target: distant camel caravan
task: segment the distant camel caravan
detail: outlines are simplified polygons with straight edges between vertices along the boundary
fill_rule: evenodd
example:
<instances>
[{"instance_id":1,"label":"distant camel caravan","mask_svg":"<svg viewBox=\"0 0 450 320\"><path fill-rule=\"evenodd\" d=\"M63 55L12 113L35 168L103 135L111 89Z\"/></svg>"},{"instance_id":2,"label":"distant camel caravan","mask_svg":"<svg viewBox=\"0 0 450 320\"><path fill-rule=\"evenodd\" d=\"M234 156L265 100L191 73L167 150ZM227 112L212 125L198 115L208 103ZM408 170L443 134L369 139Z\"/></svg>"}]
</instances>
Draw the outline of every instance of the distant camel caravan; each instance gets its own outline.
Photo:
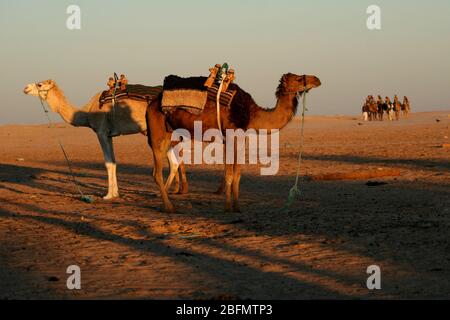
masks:
<instances>
[{"instance_id":1,"label":"distant camel caravan","mask_svg":"<svg viewBox=\"0 0 450 320\"><path fill-rule=\"evenodd\" d=\"M297 110L299 94L320 86L321 82L316 76L308 75L298 75L289 73L282 76L276 92L277 102L274 109L266 109L258 106L251 96L237 85L233 83L229 84L229 88L236 92L229 106L220 108L220 119L217 118L216 100L208 99L204 105L202 112L195 114L185 111L185 106L190 105L192 98L191 90L181 90L176 93L176 100L179 104L173 104L170 112L164 112L163 106L165 87L158 98L152 100L148 107L146 118L147 120L148 142L153 152L154 162L154 178L160 190L166 212L174 212L175 209L168 196L163 179L163 161L166 154L171 145L171 131L178 129L185 129L194 137L194 121L201 121L203 133L209 129L219 129L219 123L223 134L229 129L240 129L244 130L253 129L257 132L261 130L281 129L292 120ZM234 152L235 158L233 164L225 164L225 181L226 197L225 210L239 212L239 189L241 173L240 164L237 163L236 152ZM189 89L201 89L207 81L206 77L179 78L173 75L166 78L182 79ZM233 193L233 202L230 198Z\"/></svg>"},{"instance_id":2,"label":"distant camel caravan","mask_svg":"<svg viewBox=\"0 0 450 320\"><path fill-rule=\"evenodd\" d=\"M149 101L161 91L163 87L129 86L131 93L113 104L111 97L101 105L102 95L113 90L109 81L110 90L98 93L81 109L77 109L68 101L63 92L52 79L27 85L24 90L24 94L35 96L47 102L53 112L59 113L65 122L77 127L88 127L94 130L100 143L103 153L108 176L108 192L103 198L107 200L119 197L116 173L116 163L112 140L113 136L142 133L147 135L146 114ZM175 192L186 193L188 186L183 163L178 163L173 151L169 149L167 153L172 177L176 176ZM117 95L123 94L123 90L126 85L125 81L119 85ZM180 169L182 184L179 190L177 169Z\"/></svg>"},{"instance_id":3,"label":"distant camel caravan","mask_svg":"<svg viewBox=\"0 0 450 320\"><path fill-rule=\"evenodd\" d=\"M410 104L408 99L405 95L401 104L396 94L394 97L393 103L387 95L383 101L382 95L378 95L376 101L373 95L368 95L363 105L362 109L363 117L364 121L373 121L377 120L382 121L384 120L384 112L390 121L395 120L399 121L401 111L403 111L403 116L407 119L410 112Z\"/></svg>"}]
</instances>

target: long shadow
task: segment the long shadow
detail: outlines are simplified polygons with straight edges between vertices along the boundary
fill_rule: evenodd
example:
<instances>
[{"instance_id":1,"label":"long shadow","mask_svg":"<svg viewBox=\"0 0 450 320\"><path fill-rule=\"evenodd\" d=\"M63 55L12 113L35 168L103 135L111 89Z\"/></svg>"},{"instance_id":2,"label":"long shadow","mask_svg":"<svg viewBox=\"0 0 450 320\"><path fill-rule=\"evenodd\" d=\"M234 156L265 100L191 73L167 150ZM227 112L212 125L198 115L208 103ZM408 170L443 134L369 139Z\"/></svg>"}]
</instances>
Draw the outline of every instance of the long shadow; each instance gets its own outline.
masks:
<instances>
[{"instance_id":1,"label":"long shadow","mask_svg":"<svg viewBox=\"0 0 450 320\"><path fill-rule=\"evenodd\" d=\"M150 158L147 163L143 165L141 164L134 164L122 163L118 162L117 166L118 174L133 175L146 175L152 178L152 174L153 164ZM86 161L72 161L73 166L78 169L85 169L93 171L98 171L98 173L94 173L90 172L89 175L93 174L92 175L96 177L102 177L101 173L105 172L104 173L103 177L106 176L106 171L104 163L100 158L98 162ZM62 161L53 161L45 163L59 167L66 167L66 163Z\"/></svg>"},{"instance_id":2,"label":"long shadow","mask_svg":"<svg viewBox=\"0 0 450 320\"><path fill-rule=\"evenodd\" d=\"M387 184L374 187L365 186L365 181L347 181L301 182L302 195L290 210L283 212L279 210L284 205L289 189L292 184L292 177L282 176L263 177L243 175L241 187L243 214L223 214L223 201L221 196L210 197L204 206L200 205L205 201L205 192L209 192L215 188L222 171L203 170L192 168L190 178L191 193L183 198L174 198L175 205L182 199L192 202L195 210L182 209L186 216L207 218L222 224L233 226L262 235L270 236L309 235L323 239L325 245L335 246L340 249L363 256L390 262L417 271L411 281L420 280L425 276L437 279L439 292L445 291L450 268L450 260L448 232L450 225L448 210L450 206L450 192L447 184L437 184L421 182L386 180ZM143 201L120 204L125 206L146 208L144 196ZM373 161L369 158L357 157L346 161ZM134 175L135 166L130 166L124 170ZM224 250L232 251L235 249L223 247ZM243 255L251 255L251 252L242 252ZM428 161L418 163L427 166ZM440 162L433 164L440 166Z\"/></svg>"},{"instance_id":3,"label":"long shadow","mask_svg":"<svg viewBox=\"0 0 450 320\"><path fill-rule=\"evenodd\" d=\"M33 273L20 270L15 267L10 267L5 259L0 256L0 268L1 272L0 277L0 300L34 299L54 299L58 298L51 290L41 283L46 280L43 277ZM33 292L29 289L33 286Z\"/></svg>"},{"instance_id":4,"label":"long shadow","mask_svg":"<svg viewBox=\"0 0 450 320\"><path fill-rule=\"evenodd\" d=\"M0 164L0 189L4 189L24 194L25 192L6 186L5 183L22 185L41 190L45 192L70 194L77 193L77 191L69 172L62 169L45 169L33 167L10 165L12 164ZM100 173L90 172L86 174L79 172L73 172L79 186L87 189L89 193L93 192L99 196L103 195L107 189L107 175L105 170L104 174ZM119 182L121 182L135 187L139 187L151 184L151 170L145 168L149 180L144 183L140 183L135 180L119 178ZM149 191L139 191L129 188L119 187L123 192L128 193L143 194L149 196L154 196L155 194ZM105 184L92 182L88 183L81 181L86 178L92 178L104 180ZM76 166L89 169L96 168L96 165L79 166L76 162ZM61 176L58 179L47 175L54 174ZM61 163L61 167L65 167L65 163ZM104 167L99 171L104 171Z\"/></svg>"},{"instance_id":5,"label":"long shadow","mask_svg":"<svg viewBox=\"0 0 450 320\"><path fill-rule=\"evenodd\" d=\"M248 290L255 291L251 287L257 286L260 291L258 295L264 298L293 298L297 294L307 293L319 297L351 298L343 294L326 289L319 285L308 283L274 272L265 272L256 268L244 265L240 265L228 260L184 248L180 248L172 245L170 247L155 238L161 235L148 232L149 236L156 237L151 240L135 239L106 232L92 225L88 222L78 222L70 221L60 218L61 213L55 211L42 209L33 205L18 204L23 210L31 212L40 212L40 215L26 214L14 214L0 210L0 216L8 218L13 216L17 219L26 220L54 225L64 228L72 233L127 246L132 249L144 252L150 252L159 256L170 257L178 262L190 265L201 265L200 274L205 275L209 278L216 278L217 283L223 286L222 290L237 295ZM296 293L290 292L285 292L284 287L297 289ZM180 252L185 256L190 256L189 260L179 256ZM49 217L41 214L59 215L59 217ZM241 252L244 256L247 252ZM263 280L264 286L260 286Z\"/></svg>"},{"instance_id":6,"label":"long shadow","mask_svg":"<svg viewBox=\"0 0 450 320\"><path fill-rule=\"evenodd\" d=\"M442 169L450 169L450 161L440 160L407 159L398 159L382 158L353 155L315 155L306 153L304 156L304 160L329 161L344 163L365 164L378 164L392 166L411 166L421 168L426 170L435 171L442 171Z\"/></svg>"}]
</instances>

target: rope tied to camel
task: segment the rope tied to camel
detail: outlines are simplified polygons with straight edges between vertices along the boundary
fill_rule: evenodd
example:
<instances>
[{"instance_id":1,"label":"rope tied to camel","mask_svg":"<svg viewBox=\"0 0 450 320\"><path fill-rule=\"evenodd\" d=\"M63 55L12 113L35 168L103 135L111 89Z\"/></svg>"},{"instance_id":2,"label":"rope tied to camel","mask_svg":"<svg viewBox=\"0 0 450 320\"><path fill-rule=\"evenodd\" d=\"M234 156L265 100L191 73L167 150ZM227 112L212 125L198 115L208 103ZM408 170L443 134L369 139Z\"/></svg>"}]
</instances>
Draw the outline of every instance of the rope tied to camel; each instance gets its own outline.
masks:
<instances>
[{"instance_id":1,"label":"rope tied to camel","mask_svg":"<svg viewBox=\"0 0 450 320\"><path fill-rule=\"evenodd\" d=\"M307 90L303 91L302 109L301 120L300 148L296 175L294 186L289 190L288 198L282 210L285 211L289 209L293 203L296 197L300 196L301 192L298 185L299 183L299 179L302 161L302 157L304 142L304 126L305 114L307 110L306 105L306 98Z\"/></svg>"},{"instance_id":2,"label":"rope tied to camel","mask_svg":"<svg viewBox=\"0 0 450 320\"><path fill-rule=\"evenodd\" d=\"M217 112L216 110L218 128L221 134L223 134L222 131L220 113L220 98L225 78L227 74L228 70L228 64L224 63L221 67L219 72L217 76L217 81L219 82L219 86L216 97L216 106Z\"/></svg>"},{"instance_id":3,"label":"rope tied to camel","mask_svg":"<svg viewBox=\"0 0 450 320\"><path fill-rule=\"evenodd\" d=\"M81 197L81 200L87 203L92 203L93 201L92 197L85 195L84 194L81 189L79 185L79 183L75 177L72 167L72 165L64 148L61 139L58 137L56 138L61 149L67 164L71 178L79 193ZM41 90L38 89L38 95L40 103L45 114L47 118L49 125L50 128L55 128L55 126L51 118L47 109L44 104L44 101L40 94ZM46 95L48 95L48 91L47 89ZM36 83L36 88L38 88L37 84Z\"/></svg>"}]
</instances>

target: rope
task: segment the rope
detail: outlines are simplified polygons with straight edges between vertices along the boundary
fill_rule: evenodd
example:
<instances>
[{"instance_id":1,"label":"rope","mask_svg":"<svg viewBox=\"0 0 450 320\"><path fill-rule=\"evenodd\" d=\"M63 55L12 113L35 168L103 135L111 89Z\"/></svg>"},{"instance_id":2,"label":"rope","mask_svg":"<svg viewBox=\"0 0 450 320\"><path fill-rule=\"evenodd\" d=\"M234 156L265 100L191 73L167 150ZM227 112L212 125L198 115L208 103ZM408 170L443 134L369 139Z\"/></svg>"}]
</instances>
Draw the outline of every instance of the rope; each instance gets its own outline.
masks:
<instances>
[{"instance_id":1,"label":"rope","mask_svg":"<svg viewBox=\"0 0 450 320\"><path fill-rule=\"evenodd\" d=\"M222 73L220 82L218 90L216 97L216 105L217 113L216 111L217 116L217 120L218 128L221 134L223 134L222 132L220 114L220 97L223 85L224 77L225 79L225 75L226 74Z\"/></svg>"},{"instance_id":2,"label":"rope","mask_svg":"<svg viewBox=\"0 0 450 320\"><path fill-rule=\"evenodd\" d=\"M88 203L92 203L93 201L92 197L84 195L84 194L81 189L78 182L75 177L70 160L69 159L61 141L59 137L57 137L57 140L60 147L62 151L68 167L69 169L70 175L72 178L72 180L78 191L81 196L81 200ZM43 100L40 94L38 94L39 99L44 112L46 116L49 123L50 128L55 128L54 124L51 119L48 111L45 107L43 101Z\"/></svg>"},{"instance_id":3,"label":"rope","mask_svg":"<svg viewBox=\"0 0 450 320\"><path fill-rule=\"evenodd\" d=\"M115 115L115 106L116 102L115 99L116 92L119 85L118 84L118 77L116 73L114 73L114 80L115 80L113 93L112 94L112 118L114 123Z\"/></svg>"},{"instance_id":4,"label":"rope","mask_svg":"<svg viewBox=\"0 0 450 320\"><path fill-rule=\"evenodd\" d=\"M301 192L298 186L299 179L301 166L303 149L304 139L304 128L305 112L307 111L306 104L306 96L307 92L306 89L303 93L303 98L302 105L303 103L301 119L302 117L301 123L301 127L300 148L298 160L298 165L297 169L295 182L294 186L290 189L289 193L288 198L284 207L283 206L283 211L285 211L290 208L290 207L293 203L296 197L301 195Z\"/></svg>"}]
</instances>

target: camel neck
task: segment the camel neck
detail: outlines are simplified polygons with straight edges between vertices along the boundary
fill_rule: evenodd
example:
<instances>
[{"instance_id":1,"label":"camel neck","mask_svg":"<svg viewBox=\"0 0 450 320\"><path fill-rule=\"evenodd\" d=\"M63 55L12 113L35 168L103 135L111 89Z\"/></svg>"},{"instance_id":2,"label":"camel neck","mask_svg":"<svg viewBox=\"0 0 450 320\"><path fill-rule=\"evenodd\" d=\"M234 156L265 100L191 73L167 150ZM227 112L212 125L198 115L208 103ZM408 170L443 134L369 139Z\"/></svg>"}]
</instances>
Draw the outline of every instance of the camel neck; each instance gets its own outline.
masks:
<instances>
[{"instance_id":1,"label":"camel neck","mask_svg":"<svg viewBox=\"0 0 450 320\"><path fill-rule=\"evenodd\" d=\"M250 122L248 128L261 129L281 129L289 123L292 119L295 114L297 107L298 102L296 93L285 94L279 95L277 102L275 107L271 109L266 109L259 107L255 115Z\"/></svg>"},{"instance_id":2,"label":"camel neck","mask_svg":"<svg viewBox=\"0 0 450 320\"><path fill-rule=\"evenodd\" d=\"M59 113L65 122L70 124L74 126L86 126L83 115L81 115L85 112L80 111L73 106L67 99L61 90L56 86L48 92L48 95L46 100L52 111Z\"/></svg>"}]
</instances>

